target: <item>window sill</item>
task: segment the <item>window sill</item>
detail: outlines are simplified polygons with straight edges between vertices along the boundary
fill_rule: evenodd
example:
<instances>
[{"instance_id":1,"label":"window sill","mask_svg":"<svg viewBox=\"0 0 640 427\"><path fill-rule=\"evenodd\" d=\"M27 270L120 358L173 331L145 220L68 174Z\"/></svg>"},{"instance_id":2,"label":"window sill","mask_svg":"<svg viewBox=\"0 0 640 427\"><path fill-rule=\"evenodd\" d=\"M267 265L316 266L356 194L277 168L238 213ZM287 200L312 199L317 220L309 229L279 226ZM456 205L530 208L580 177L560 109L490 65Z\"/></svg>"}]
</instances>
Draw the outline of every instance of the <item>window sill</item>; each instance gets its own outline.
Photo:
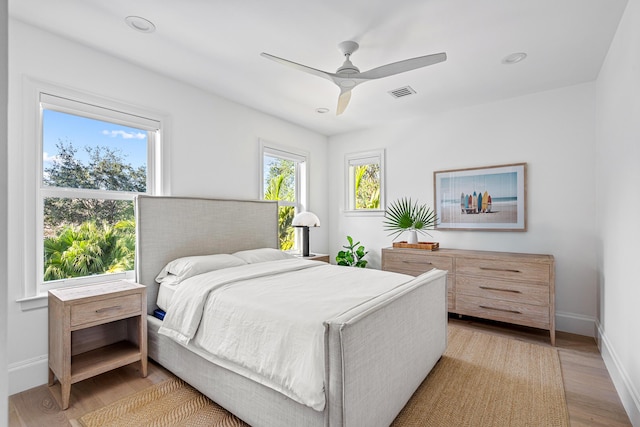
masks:
<instances>
[{"instance_id":1,"label":"window sill","mask_svg":"<svg viewBox=\"0 0 640 427\"><path fill-rule=\"evenodd\" d=\"M350 216L373 217L384 216L385 212L385 210L344 210L343 213L346 216Z\"/></svg>"},{"instance_id":2,"label":"window sill","mask_svg":"<svg viewBox=\"0 0 640 427\"><path fill-rule=\"evenodd\" d=\"M26 311L44 308L48 307L48 294L38 294L40 295L25 297L17 300L21 307L21 311Z\"/></svg>"}]
</instances>

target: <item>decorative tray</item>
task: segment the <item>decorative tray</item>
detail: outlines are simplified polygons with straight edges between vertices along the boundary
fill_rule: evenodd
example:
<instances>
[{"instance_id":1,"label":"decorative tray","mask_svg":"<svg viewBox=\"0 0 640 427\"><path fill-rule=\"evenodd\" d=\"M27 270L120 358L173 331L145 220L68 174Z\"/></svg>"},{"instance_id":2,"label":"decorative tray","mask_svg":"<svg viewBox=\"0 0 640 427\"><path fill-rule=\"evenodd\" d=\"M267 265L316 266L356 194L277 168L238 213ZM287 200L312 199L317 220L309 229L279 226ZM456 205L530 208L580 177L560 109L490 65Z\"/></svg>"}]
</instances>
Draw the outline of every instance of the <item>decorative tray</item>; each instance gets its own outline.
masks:
<instances>
[{"instance_id":1,"label":"decorative tray","mask_svg":"<svg viewBox=\"0 0 640 427\"><path fill-rule=\"evenodd\" d=\"M407 241L401 241L399 242L394 242L393 245L394 248L409 248L416 249L429 250L434 251L439 249L439 242L420 242L413 244L407 243Z\"/></svg>"}]
</instances>

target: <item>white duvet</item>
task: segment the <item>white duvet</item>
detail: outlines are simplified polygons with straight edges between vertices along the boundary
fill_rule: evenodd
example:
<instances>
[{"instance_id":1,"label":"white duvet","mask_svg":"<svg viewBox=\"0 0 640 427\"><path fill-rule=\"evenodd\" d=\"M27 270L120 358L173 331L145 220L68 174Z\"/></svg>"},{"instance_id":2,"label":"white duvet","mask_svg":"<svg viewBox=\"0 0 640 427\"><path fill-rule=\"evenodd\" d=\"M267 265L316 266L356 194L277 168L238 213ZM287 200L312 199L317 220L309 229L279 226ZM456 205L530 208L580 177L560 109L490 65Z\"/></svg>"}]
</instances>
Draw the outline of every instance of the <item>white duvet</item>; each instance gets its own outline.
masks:
<instances>
[{"instance_id":1,"label":"white duvet","mask_svg":"<svg viewBox=\"0 0 640 427\"><path fill-rule=\"evenodd\" d=\"M323 410L325 404L324 385L325 370L324 351L324 323L353 308L414 279L410 276L374 270L333 266L325 263L294 259L253 264L214 271L189 278L180 284L174 295L159 333L168 336L185 345L194 344L223 361L229 361L224 366L276 390L298 402L317 410Z\"/></svg>"}]
</instances>

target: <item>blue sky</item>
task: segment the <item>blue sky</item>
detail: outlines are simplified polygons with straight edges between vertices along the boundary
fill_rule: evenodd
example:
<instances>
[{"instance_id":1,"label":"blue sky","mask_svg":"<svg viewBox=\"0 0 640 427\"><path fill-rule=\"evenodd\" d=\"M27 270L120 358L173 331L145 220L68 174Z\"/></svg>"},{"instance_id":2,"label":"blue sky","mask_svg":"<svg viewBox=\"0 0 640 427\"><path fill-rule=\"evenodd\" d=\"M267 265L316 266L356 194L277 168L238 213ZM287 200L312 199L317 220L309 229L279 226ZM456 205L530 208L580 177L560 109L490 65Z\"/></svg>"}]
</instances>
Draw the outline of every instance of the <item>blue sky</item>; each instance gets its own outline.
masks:
<instances>
[{"instance_id":1,"label":"blue sky","mask_svg":"<svg viewBox=\"0 0 640 427\"><path fill-rule=\"evenodd\" d=\"M44 167L50 165L58 151L56 147L57 141L71 142L77 150L76 157L85 163L89 160L84 147L92 147L102 146L119 150L125 161L135 167L147 164L147 132L143 130L59 112L51 110L43 110L43 157Z\"/></svg>"},{"instance_id":2,"label":"blue sky","mask_svg":"<svg viewBox=\"0 0 640 427\"><path fill-rule=\"evenodd\" d=\"M455 178L443 177L441 187L457 197L463 192L466 194L473 194L474 191L481 192L488 191L493 198L504 197L517 197L518 186L517 185L517 172L509 172L505 173L485 174L479 174L468 176L456 176Z\"/></svg>"}]
</instances>

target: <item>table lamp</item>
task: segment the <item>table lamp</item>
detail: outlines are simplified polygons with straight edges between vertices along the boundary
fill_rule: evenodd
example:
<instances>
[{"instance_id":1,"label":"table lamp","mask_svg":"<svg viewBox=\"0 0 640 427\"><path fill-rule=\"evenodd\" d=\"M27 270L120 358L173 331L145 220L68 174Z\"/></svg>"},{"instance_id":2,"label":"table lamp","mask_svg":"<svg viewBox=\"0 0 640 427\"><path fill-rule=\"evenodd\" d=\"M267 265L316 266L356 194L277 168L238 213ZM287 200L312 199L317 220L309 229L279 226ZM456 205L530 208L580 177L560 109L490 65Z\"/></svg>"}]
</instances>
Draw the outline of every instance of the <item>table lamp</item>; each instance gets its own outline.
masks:
<instances>
[{"instance_id":1,"label":"table lamp","mask_svg":"<svg viewBox=\"0 0 640 427\"><path fill-rule=\"evenodd\" d=\"M311 212L305 211L295 215L292 222L292 226L302 228L303 235L302 244L303 249L302 252L302 256L306 257L310 256L309 251L309 227L319 227L320 223L319 219L316 215Z\"/></svg>"}]
</instances>

